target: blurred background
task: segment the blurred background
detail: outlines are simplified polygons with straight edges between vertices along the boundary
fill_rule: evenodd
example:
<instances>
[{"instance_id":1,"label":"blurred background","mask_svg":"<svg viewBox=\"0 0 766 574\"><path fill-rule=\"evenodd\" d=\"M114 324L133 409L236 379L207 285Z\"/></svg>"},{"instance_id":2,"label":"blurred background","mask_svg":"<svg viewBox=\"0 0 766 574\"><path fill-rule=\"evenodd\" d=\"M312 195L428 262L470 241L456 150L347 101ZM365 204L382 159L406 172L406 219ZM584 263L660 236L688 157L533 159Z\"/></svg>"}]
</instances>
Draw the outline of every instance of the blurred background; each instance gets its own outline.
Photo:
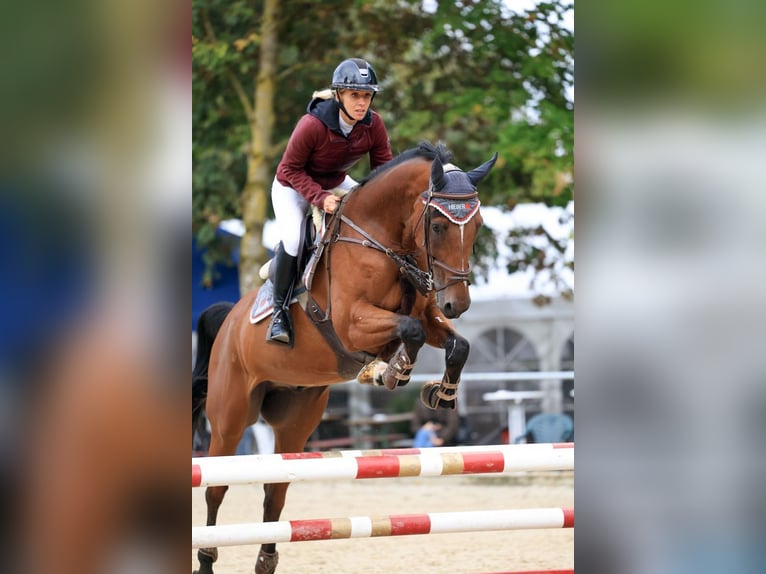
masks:
<instances>
[{"instance_id":1,"label":"blurred background","mask_svg":"<svg viewBox=\"0 0 766 574\"><path fill-rule=\"evenodd\" d=\"M577 8L578 42L577 181L581 193L578 212L579 291L576 308L578 351L576 497L578 524L575 563L580 572L666 573L763 572L766 567L761 521L764 503L764 460L762 444L765 435L764 290L766 275L766 214L762 168L766 150L765 70L760 61L766 49L762 29L765 5L753 2L648 2L580 4Z\"/></svg>"},{"instance_id":2,"label":"blurred background","mask_svg":"<svg viewBox=\"0 0 766 574\"><path fill-rule=\"evenodd\" d=\"M0 134L0 471L4 572L173 572L186 564L189 510L185 492L176 487L187 478L188 419L188 337L179 338L181 319L188 326L190 264L187 249L191 195L191 137L190 6L176 2L6 2L0 9Z\"/></svg>"}]
</instances>

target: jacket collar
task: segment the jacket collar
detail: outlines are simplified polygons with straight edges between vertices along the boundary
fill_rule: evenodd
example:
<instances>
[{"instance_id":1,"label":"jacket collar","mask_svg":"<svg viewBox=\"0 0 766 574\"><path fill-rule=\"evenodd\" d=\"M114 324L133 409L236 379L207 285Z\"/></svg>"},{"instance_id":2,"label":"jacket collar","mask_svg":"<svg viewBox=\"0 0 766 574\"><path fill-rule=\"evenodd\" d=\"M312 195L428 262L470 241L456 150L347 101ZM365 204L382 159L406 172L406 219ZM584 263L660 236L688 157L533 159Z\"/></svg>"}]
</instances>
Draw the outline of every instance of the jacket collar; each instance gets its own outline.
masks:
<instances>
[{"instance_id":1,"label":"jacket collar","mask_svg":"<svg viewBox=\"0 0 766 574\"><path fill-rule=\"evenodd\" d=\"M309 104L306 112L316 117L332 131L342 135L339 123L339 117L340 109L335 99L333 98L326 100L319 98L314 98ZM369 108L364 118L356 123L369 126L372 122L372 112Z\"/></svg>"}]
</instances>

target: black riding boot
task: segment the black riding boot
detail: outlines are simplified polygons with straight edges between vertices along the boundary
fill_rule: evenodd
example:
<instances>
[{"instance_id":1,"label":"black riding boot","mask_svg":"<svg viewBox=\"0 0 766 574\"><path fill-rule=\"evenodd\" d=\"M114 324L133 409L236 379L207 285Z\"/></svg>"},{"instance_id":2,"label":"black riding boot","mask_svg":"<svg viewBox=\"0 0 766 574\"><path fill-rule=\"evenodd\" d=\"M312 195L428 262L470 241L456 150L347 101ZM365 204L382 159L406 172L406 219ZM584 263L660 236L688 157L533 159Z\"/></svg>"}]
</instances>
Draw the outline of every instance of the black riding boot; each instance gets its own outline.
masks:
<instances>
[{"instance_id":1,"label":"black riding boot","mask_svg":"<svg viewBox=\"0 0 766 574\"><path fill-rule=\"evenodd\" d=\"M278 249L273 262L274 266L273 283L273 303L274 309L272 319L266 339L267 342L293 346L293 340L292 325L289 308L289 299L292 293L292 286L295 278L297 258L286 253L283 248Z\"/></svg>"}]
</instances>

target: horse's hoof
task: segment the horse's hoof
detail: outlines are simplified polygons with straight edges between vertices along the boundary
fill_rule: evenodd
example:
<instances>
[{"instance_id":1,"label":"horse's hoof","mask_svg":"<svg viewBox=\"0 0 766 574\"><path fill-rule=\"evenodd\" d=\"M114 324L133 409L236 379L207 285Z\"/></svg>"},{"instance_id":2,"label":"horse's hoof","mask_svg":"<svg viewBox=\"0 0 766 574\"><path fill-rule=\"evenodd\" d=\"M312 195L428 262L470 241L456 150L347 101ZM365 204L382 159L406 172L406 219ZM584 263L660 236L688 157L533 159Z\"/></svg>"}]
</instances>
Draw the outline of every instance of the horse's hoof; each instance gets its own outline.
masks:
<instances>
[{"instance_id":1,"label":"horse's hoof","mask_svg":"<svg viewBox=\"0 0 766 574\"><path fill-rule=\"evenodd\" d=\"M197 554L200 566L199 570L193 571L193 574L214 574L212 565L217 560L218 556L217 548L200 548Z\"/></svg>"},{"instance_id":2,"label":"horse's hoof","mask_svg":"<svg viewBox=\"0 0 766 574\"><path fill-rule=\"evenodd\" d=\"M439 397L438 392L441 384L437 382L429 382L424 384L421 389L420 396L422 402L428 409L435 410L438 408L445 408L455 410L457 401L456 397L448 400Z\"/></svg>"},{"instance_id":3,"label":"horse's hoof","mask_svg":"<svg viewBox=\"0 0 766 574\"><path fill-rule=\"evenodd\" d=\"M368 364L360 370L356 378L360 384L367 384L375 386L383 386L383 374L387 367L387 363L378 359Z\"/></svg>"},{"instance_id":4,"label":"horse's hoof","mask_svg":"<svg viewBox=\"0 0 766 574\"><path fill-rule=\"evenodd\" d=\"M433 382L427 382L422 386L420 393L421 402L429 409L434 410L437 408L438 400L435 396L436 392L438 391L439 383Z\"/></svg>"},{"instance_id":5,"label":"horse's hoof","mask_svg":"<svg viewBox=\"0 0 766 574\"><path fill-rule=\"evenodd\" d=\"M268 553L261 550L258 556L255 567L255 574L274 574L278 563L279 556L277 550L273 553Z\"/></svg>"}]
</instances>

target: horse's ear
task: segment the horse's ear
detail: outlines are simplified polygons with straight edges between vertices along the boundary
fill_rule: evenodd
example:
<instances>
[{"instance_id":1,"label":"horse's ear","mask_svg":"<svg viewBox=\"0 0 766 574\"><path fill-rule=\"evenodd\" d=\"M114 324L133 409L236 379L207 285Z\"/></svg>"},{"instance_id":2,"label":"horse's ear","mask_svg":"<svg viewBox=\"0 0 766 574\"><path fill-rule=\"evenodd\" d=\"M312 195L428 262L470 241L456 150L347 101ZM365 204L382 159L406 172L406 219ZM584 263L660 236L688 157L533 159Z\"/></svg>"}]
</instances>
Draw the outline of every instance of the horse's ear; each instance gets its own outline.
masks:
<instances>
[{"instance_id":1,"label":"horse's ear","mask_svg":"<svg viewBox=\"0 0 766 574\"><path fill-rule=\"evenodd\" d=\"M431 177L432 187L434 191L438 191L442 189L446 183L444 180L444 173L442 164L438 156L433 159L431 170Z\"/></svg>"},{"instance_id":2,"label":"horse's ear","mask_svg":"<svg viewBox=\"0 0 766 574\"><path fill-rule=\"evenodd\" d=\"M495 152L491 159L486 162L480 166L466 173L467 176L474 186L476 186L487 175L494 165L498 157L497 151Z\"/></svg>"}]
</instances>

